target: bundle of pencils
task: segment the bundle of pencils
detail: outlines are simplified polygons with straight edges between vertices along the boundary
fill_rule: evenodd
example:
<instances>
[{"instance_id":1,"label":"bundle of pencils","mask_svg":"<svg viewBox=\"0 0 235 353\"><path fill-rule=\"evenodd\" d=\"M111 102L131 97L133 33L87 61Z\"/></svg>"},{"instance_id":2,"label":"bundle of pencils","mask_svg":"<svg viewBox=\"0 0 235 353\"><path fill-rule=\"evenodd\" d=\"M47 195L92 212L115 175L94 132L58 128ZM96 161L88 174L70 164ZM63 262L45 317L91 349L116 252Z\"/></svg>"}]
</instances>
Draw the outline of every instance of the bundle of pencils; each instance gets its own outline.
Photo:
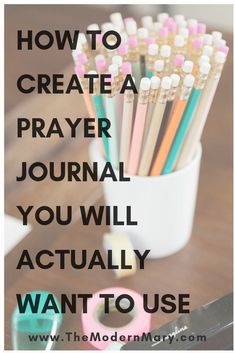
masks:
<instances>
[{"instance_id":1,"label":"bundle of pencils","mask_svg":"<svg viewBox=\"0 0 235 353\"><path fill-rule=\"evenodd\" d=\"M79 78L84 90L84 99L89 117L106 118L111 122L110 133L111 137L102 136L104 157L111 162L114 168L118 168L119 162L124 162L126 172L131 175L156 176L169 173L185 167L192 161L201 138L206 121L221 75L229 49L220 32L215 31L210 34L206 34L206 25L194 19L186 19L182 14L171 17L166 13L158 14L156 23L151 16L142 16L140 28L135 20L131 17L123 19L121 13L113 13L110 17L110 21L99 26L95 24L90 25L88 29L101 29L101 33L97 38L97 49L93 56L86 36L80 33L77 48L72 52L75 65L75 71ZM96 79L94 85L94 94L89 95L84 74L90 72L101 73L110 73L111 94L99 94L100 79ZM105 48L102 43L102 37L105 31L117 31L121 36L121 44L117 49L113 50ZM126 76L131 74L137 88L138 94L128 89L123 94L119 92ZM116 39L109 35L110 44Z\"/></svg>"}]
</instances>

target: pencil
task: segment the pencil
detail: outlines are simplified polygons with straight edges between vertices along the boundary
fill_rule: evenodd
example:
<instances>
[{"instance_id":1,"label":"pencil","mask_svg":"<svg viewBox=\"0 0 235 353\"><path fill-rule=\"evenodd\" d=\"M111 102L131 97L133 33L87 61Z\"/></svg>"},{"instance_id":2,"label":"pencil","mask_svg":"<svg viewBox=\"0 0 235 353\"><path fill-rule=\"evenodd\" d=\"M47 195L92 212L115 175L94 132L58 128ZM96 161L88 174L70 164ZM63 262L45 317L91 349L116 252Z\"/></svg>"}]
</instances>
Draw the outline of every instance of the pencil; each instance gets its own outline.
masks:
<instances>
[{"instance_id":1,"label":"pencil","mask_svg":"<svg viewBox=\"0 0 235 353\"><path fill-rule=\"evenodd\" d=\"M84 75L86 71L84 65L83 65L80 64L75 67L75 71L80 80L82 84L83 92L83 97L87 111L89 115L89 117L93 117L93 119L96 115L92 102L92 100L88 90L88 84L86 80L85 78L84 80ZM97 126L96 129L97 131Z\"/></svg>"},{"instance_id":2,"label":"pencil","mask_svg":"<svg viewBox=\"0 0 235 353\"><path fill-rule=\"evenodd\" d=\"M164 76L161 82L161 87L158 99L154 109L153 114L151 121L150 126L145 145L144 146L139 169L138 171L138 175L144 176L148 175L152 160L154 151L160 129L161 124L164 112L169 91L171 84L171 78L167 76Z\"/></svg>"},{"instance_id":3,"label":"pencil","mask_svg":"<svg viewBox=\"0 0 235 353\"><path fill-rule=\"evenodd\" d=\"M226 60L226 55L221 52L216 52L214 61L215 61L213 66L207 82L205 86L204 90L190 127L184 143L176 166L176 170L182 168L188 164L192 159L195 153L196 147L200 140L206 121L208 114L214 98L215 94L221 75L224 64Z\"/></svg>"},{"instance_id":4,"label":"pencil","mask_svg":"<svg viewBox=\"0 0 235 353\"><path fill-rule=\"evenodd\" d=\"M170 151L163 169L162 174L167 174L173 171L175 164L181 148L190 123L192 119L206 81L208 76L211 65L208 63L203 62L199 69L199 74L196 79L195 86L192 90L189 100L178 129L172 145Z\"/></svg>"},{"instance_id":5,"label":"pencil","mask_svg":"<svg viewBox=\"0 0 235 353\"><path fill-rule=\"evenodd\" d=\"M165 133L160 147L157 155L153 164L151 171L151 176L156 176L160 175L170 149L172 143L184 112L190 94L194 83L194 77L190 74L186 75L183 81L179 98L176 103L170 120Z\"/></svg>"},{"instance_id":6,"label":"pencil","mask_svg":"<svg viewBox=\"0 0 235 353\"><path fill-rule=\"evenodd\" d=\"M128 37L129 53L129 60L132 64L132 70L133 76L135 77L135 81L138 88L139 87L141 78L141 72L140 57L138 49L138 42L137 37L136 35L132 35Z\"/></svg>"},{"instance_id":7,"label":"pencil","mask_svg":"<svg viewBox=\"0 0 235 353\"><path fill-rule=\"evenodd\" d=\"M157 58L158 52L158 45L156 44L150 44L148 47L147 51L146 60L146 75L149 79L150 78L153 76L154 64Z\"/></svg>"},{"instance_id":8,"label":"pencil","mask_svg":"<svg viewBox=\"0 0 235 353\"><path fill-rule=\"evenodd\" d=\"M145 122L147 110L148 98L150 86L151 82L150 79L145 77L141 79L139 92L138 96L138 100L135 119L131 144L129 161L128 164L128 173L131 175L136 175L137 173L139 162L142 143L144 131Z\"/></svg>"}]
</instances>

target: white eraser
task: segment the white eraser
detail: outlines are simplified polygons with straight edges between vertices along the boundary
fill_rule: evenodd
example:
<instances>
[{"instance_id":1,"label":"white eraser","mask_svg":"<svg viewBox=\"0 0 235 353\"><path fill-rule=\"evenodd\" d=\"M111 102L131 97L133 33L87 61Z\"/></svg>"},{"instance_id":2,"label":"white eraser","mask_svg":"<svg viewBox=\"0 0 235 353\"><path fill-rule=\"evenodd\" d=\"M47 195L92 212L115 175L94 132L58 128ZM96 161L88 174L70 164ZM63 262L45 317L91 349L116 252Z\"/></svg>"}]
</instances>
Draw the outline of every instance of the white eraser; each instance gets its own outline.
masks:
<instances>
[{"instance_id":1,"label":"white eraser","mask_svg":"<svg viewBox=\"0 0 235 353\"><path fill-rule=\"evenodd\" d=\"M145 77L141 79L140 84L140 89L146 91L144 90L148 90L150 89L151 81L149 78Z\"/></svg>"},{"instance_id":2,"label":"white eraser","mask_svg":"<svg viewBox=\"0 0 235 353\"><path fill-rule=\"evenodd\" d=\"M222 39L222 33L218 31L213 31L212 34L213 40L218 39Z\"/></svg>"},{"instance_id":3,"label":"white eraser","mask_svg":"<svg viewBox=\"0 0 235 353\"><path fill-rule=\"evenodd\" d=\"M199 68L199 70L201 74L208 75L209 72L211 67L210 63L206 62L202 62Z\"/></svg>"},{"instance_id":4,"label":"white eraser","mask_svg":"<svg viewBox=\"0 0 235 353\"><path fill-rule=\"evenodd\" d=\"M160 49L160 55L165 58L166 58L170 57L171 53L171 47L168 45L162 45Z\"/></svg>"},{"instance_id":5,"label":"white eraser","mask_svg":"<svg viewBox=\"0 0 235 353\"><path fill-rule=\"evenodd\" d=\"M152 29L153 27L153 20L152 16L143 16L141 19L142 26L148 29Z\"/></svg>"},{"instance_id":6,"label":"white eraser","mask_svg":"<svg viewBox=\"0 0 235 353\"><path fill-rule=\"evenodd\" d=\"M188 60L187 59L184 63L182 68L183 72L188 74L192 72L194 64L192 61Z\"/></svg>"},{"instance_id":7,"label":"white eraser","mask_svg":"<svg viewBox=\"0 0 235 353\"><path fill-rule=\"evenodd\" d=\"M165 76L165 78L164 76L161 82L161 88L166 89L166 90L171 88L172 81L170 77L169 76Z\"/></svg>"},{"instance_id":8,"label":"white eraser","mask_svg":"<svg viewBox=\"0 0 235 353\"><path fill-rule=\"evenodd\" d=\"M205 45L202 50L202 54L205 55L209 56L210 57L212 56L213 52L213 47L209 45Z\"/></svg>"},{"instance_id":9,"label":"white eraser","mask_svg":"<svg viewBox=\"0 0 235 353\"><path fill-rule=\"evenodd\" d=\"M101 61L105 60L105 56L101 54L99 54L95 56L95 63Z\"/></svg>"},{"instance_id":10,"label":"white eraser","mask_svg":"<svg viewBox=\"0 0 235 353\"><path fill-rule=\"evenodd\" d=\"M122 63L122 57L118 55L114 55L112 58L112 64L114 64L118 66L118 68L121 67Z\"/></svg>"},{"instance_id":11,"label":"white eraser","mask_svg":"<svg viewBox=\"0 0 235 353\"><path fill-rule=\"evenodd\" d=\"M174 45L177 47L183 47L185 43L184 37L181 35L175 35L174 40Z\"/></svg>"},{"instance_id":12,"label":"white eraser","mask_svg":"<svg viewBox=\"0 0 235 353\"><path fill-rule=\"evenodd\" d=\"M135 35L137 32L137 23L133 20L129 20L131 21L126 22L126 31L128 35Z\"/></svg>"},{"instance_id":13,"label":"white eraser","mask_svg":"<svg viewBox=\"0 0 235 353\"><path fill-rule=\"evenodd\" d=\"M153 29L155 33L157 33L159 29L163 27L162 23L158 22L154 22L153 25Z\"/></svg>"},{"instance_id":14,"label":"white eraser","mask_svg":"<svg viewBox=\"0 0 235 353\"><path fill-rule=\"evenodd\" d=\"M200 65L205 62L209 63L210 61L210 60L209 56L205 55L201 55L198 62L199 62L199 66Z\"/></svg>"},{"instance_id":15,"label":"white eraser","mask_svg":"<svg viewBox=\"0 0 235 353\"><path fill-rule=\"evenodd\" d=\"M180 80L180 76L177 74L171 74L170 79L171 77L172 82L171 86L175 88L178 87Z\"/></svg>"},{"instance_id":16,"label":"white eraser","mask_svg":"<svg viewBox=\"0 0 235 353\"><path fill-rule=\"evenodd\" d=\"M154 64L154 67L155 71L159 72L163 71L164 67L164 60L156 60Z\"/></svg>"},{"instance_id":17,"label":"white eraser","mask_svg":"<svg viewBox=\"0 0 235 353\"><path fill-rule=\"evenodd\" d=\"M216 47L225 46L226 45L226 41L222 39L217 38L216 37L213 41L214 46Z\"/></svg>"},{"instance_id":18,"label":"white eraser","mask_svg":"<svg viewBox=\"0 0 235 353\"><path fill-rule=\"evenodd\" d=\"M114 30L114 26L111 22L107 22L102 24L101 25L101 29L103 33L108 32L106 31Z\"/></svg>"},{"instance_id":19,"label":"white eraser","mask_svg":"<svg viewBox=\"0 0 235 353\"><path fill-rule=\"evenodd\" d=\"M81 44L82 45L86 44L87 43L87 39L84 33L79 33L78 40Z\"/></svg>"},{"instance_id":20,"label":"white eraser","mask_svg":"<svg viewBox=\"0 0 235 353\"><path fill-rule=\"evenodd\" d=\"M203 39L204 46L205 45L211 45L213 40L213 38L211 34L204 34Z\"/></svg>"},{"instance_id":21,"label":"white eraser","mask_svg":"<svg viewBox=\"0 0 235 353\"><path fill-rule=\"evenodd\" d=\"M214 59L216 63L221 64L225 63L226 59L226 54L222 52L218 51L215 53L215 57Z\"/></svg>"},{"instance_id":22,"label":"white eraser","mask_svg":"<svg viewBox=\"0 0 235 353\"><path fill-rule=\"evenodd\" d=\"M153 43L149 45L148 48L148 54L153 56L158 54L158 48L159 48L157 44Z\"/></svg>"},{"instance_id":23,"label":"white eraser","mask_svg":"<svg viewBox=\"0 0 235 353\"><path fill-rule=\"evenodd\" d=\"M119 69L117 65L115 64L111 64L110 66L109 64L108 71L112 76L117 76L119 72Z\"/></svg>"},{"instance_id":24,"label":"white eraser","mask_svg":"<svg viewBox=\"0 0 235 353\"><path fill-rule=\"evenodd\" d=\"M151 89L158 89L160 85L160 81L161 81L159 77L155 76L152 76L150 80L151 80Z\"/></svg>"},{"instance_id":25,"label":"white eraser","mask_svg":"<svg viewBox=\"0 0 235 353\"><path fill-rule=\"evenodd\" d=\"M195 80L195 77L193 75L189 74L187 75L186 75L183 82L184 86L188 87L190 88L191 86L192 88Z\"/></svg>"},{"instance_id":26,"label":"white eraser","mask_svg":"<svg viewBox=\"0 0 235 353\"><path fill-rule=\"evenodd\" d=\"M161 13L157 15L157 18L158 22L164 23L164 22L169 16L169 14L167 13Z\"/></svg>"},{"instance_id":27,"label":"white eraser","mask_svg":"<svg viewBox=\"0 0 235 353\"><path fill-rule=\"evenodd\" d=\"M87 30L99 30L99 25L94 23L95 24L90 24L87 28Z\"/></svg>"},{"instance_id":28,"label":"white eraser","mask_svg":"<svg viewBox=\"0 0 235 353\"><path fill-rule=\"evenodd\" d=\"M128 42L128 36L126 32L123 32L121 35L121 44L127 44Z\"/></svg>"},{"instance_id":29,"label":"white eraser","mask_svg":"<svg viewBox=\"0 0 235 353\"><path fill-rule=\"evenodd\" d=\"M148 36L148 29L143 27L139 28L138 27L137 34L138 38L142 39L146 39Z\"/></svg>"},{"instance_id":30,"label":"white eraser","mask_svg":"<svg viewBox=\"0 0 235 353\"><path fill-rule=\"evenodd\" d=\"M183 36L185 39L188 38L189 34L189 29L187 28L180 27L178 31L179 35Z\"/></svg>"},{"instance_id":31,"label":"white eraser","mask_svg":"<svg viewBox=\"0 0 235 353\"><path fill-rule=\"evenodd\" d=\"M190 18L192 19L189 19L187 20L188 26L197 26L198 22L196 19Z\"/></svg>"},{"instance_id":32,"label":"white eraser","mask_svg":"<svg viewBox=\"0 0 235 353\"><path fill-rule=\"evenodd\" d=\"M186 28L187 26L187 22L188 21L184 20L178 23L177 24L179 29L182 28Z\"/></svg>"},{"instance_id":33,"label":"white eraser","mask_svg":"<svg viewBox=\"0 0 235 353\"><path fill-rule=\"evenodd\" d=\"M183 22L181 21L185 21L185 19L184 15L180 14L176 14L174 17L175 20L177 24Z\"/></svg>"},{"instance_id":34,"label":"white eraser","mask_svg":"<svg viewBox=\"0 0 235 353\"><path fill-rule=\"evenodd\" d=\"M117 12L116 13L112 13L110 16L110 19L113 24L116 25L120 23L123 23L123 19L121 13Z\"/></svg>"}]
</instances>

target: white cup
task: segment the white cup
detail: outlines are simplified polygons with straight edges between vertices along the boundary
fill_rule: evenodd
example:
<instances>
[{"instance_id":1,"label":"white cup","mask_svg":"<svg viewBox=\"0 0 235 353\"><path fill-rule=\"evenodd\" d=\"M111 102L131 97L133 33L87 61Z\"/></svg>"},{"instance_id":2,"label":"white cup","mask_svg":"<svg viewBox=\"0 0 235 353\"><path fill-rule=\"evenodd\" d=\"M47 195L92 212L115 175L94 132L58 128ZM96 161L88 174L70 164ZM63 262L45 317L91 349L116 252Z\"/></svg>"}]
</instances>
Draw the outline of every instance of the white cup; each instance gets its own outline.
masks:
<instances>
[{"instance_id":1,"label":"white cup","mask_svg":"<svg viewBox=\"0 0 235 353\"><path fill-rule=\"evenodd\" d=\"M132 219L138 221L138 225L134 225L111 226L112 232L127 232L133 244L133 248L143 252L148 249L151 250L148 257L155 258L161 258L172 254L180 250L186 245L190 238L192 230L196 201L202 149L199 144L194 158L190 164L181 170L168 174L154 177L130 176L131 180L128 182L113 182L109 177L102 182L103 185L105 201L107 206L118 206L118 213L121 219L126 219L126 206L131 205L131 211ZM102 171L105 163L98 146L97 141L93 141L90 146L90 157L93 162L98 162L98 170Z\"/></svg>"}]
</instances>

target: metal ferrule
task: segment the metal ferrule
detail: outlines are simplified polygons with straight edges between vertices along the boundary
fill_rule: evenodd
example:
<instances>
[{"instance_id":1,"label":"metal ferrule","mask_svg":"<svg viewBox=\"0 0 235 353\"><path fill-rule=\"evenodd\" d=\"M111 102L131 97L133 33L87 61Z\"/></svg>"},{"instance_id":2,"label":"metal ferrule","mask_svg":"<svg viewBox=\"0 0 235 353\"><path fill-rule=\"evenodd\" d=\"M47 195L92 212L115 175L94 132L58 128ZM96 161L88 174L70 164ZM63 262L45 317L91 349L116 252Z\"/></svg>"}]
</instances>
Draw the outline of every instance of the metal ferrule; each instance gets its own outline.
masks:
<instances>
[{"instance_id":1,"label":"metal ferrule","mask_svg":"<svg viewBox=\"0 0 235 353\"><path fill-rule=\"evenodd\" d=\"M189 97L192 89L192 87L187 87L183 85L180 92L180 100L188 100Z\"/></svg>"},{"instance_id":2,"label":"metal ferrule","mask_svg":"<svg viewBox=\"0 0 235 353\"><path fill-rule=\"evenodd\" d=\"M195 88L198 89L203 89L205 85L206 81L208 77L208 75L202 74L200 72L196 78L195 83Z\"/></svg>"},{"instance_id":3,"label":"metal ferrule","mask_svg":"<svg viewBox=\"0 0 235 353\"><path fill-rule=\"evenodd\" d=\"M168 97L168 101L173 101L175 98L178 87L172 87L169 92Z\"/></svg>"},{"instance_id":4,"label":"metal ferrule","mask_svg":"<svg viewBox=\"0 0 235 353\"><path fill-rule=\"evenodd\" d=\"M159 89L150 89L149 94L148 102L151 103L156 103L158 95L158 93Z\"/></svg>"},{"instance_id":5,"label":"metal ferrule","mask_svg":"<svg viewBox=\"0 0 235 353\"><path fill-rule=\"evenodd\" d=\"M150 90L145 91L147 90L140 90L138 99L138 103L142 104L146 104L148 103L149 91Z\"/></svg>"},{"instance_id":6,"label":"metal ferrule","mask_svg":"<svg viewBox=\"0 0 235 353\"><path fill-rule=\"evenodd\" d=\"M223 69L224 63L222 64L215 63L212 67L211 71L209 75L211 77L214 79L219 79L221 75Z\"/></svg>"},{"instance_id":7,"label":"metal ferrule","mask_svg":"<svg viewBox=\"0 0 235 353\"><path fill-rule=\"evenodd\" d=\"M133 63L134 62L135 62L139 60L139 55L138 48L131 48L133 49L129 49L129 58L128 60Z\"/></svg>"},{"instance_id":8,"label":"metal ferrule","mask_svg":"<svg viewBox=\"0 0 235 353\"><path fill-rule=\"evenodd\" d=\"M158 99L158 103L165 104L167 101L169 93L169 90L163 89L161 89L159 95Z\"/></svg>"},{"instance_id":9,"label":"metal ferrule","mask_svg":"<svg viewBox=\"0 0 235 353\"><path fill-rule=\"evenodd\" d=\"M127 90L124 94L124 101L127 103L132 103L134 100L134 94L132 90Z\"/></svg>"}]
</instances>

